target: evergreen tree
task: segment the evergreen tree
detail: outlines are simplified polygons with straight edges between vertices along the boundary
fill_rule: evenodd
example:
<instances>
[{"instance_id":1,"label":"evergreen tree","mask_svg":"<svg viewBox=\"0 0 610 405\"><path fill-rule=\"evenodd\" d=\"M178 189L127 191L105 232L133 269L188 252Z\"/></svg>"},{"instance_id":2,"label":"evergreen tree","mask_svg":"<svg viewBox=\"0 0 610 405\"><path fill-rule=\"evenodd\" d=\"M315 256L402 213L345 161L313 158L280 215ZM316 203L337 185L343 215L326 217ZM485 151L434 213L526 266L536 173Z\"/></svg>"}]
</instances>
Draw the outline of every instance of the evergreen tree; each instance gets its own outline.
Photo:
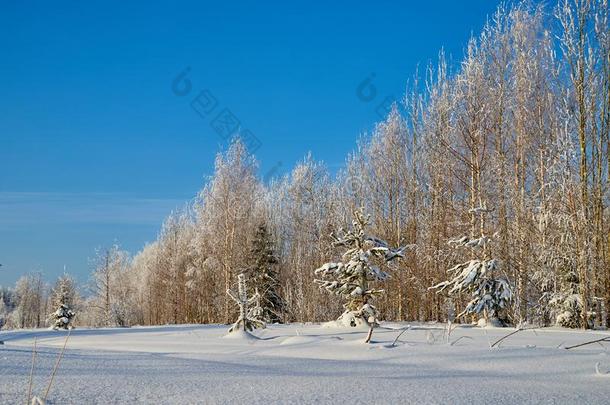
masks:
<instances>
[{"instance_id":1,"label":"evergreen tree","mask_svg":"<svg viewBox=\"0 0 610 405\"><path fill-rule=\"evenodd\" d=\"M51 318L53 322L52 329L56 330L59 329L70 329L74 328L70 324L75 315L75 313L67 306L62 304L55 312L51 314Z\"/></svg>"},{"instance_id":2,"label":"evergreen tree","mask_svg":"<svg viewBox=\"0 0 610 405\"><path fill-rule=\"evenodd\" d=\"M575 328L582 327L582 320L583 304L582 299L578 292L579 290L579 277L577 273L574 269L568 269L562 277L562 290L552 295L549 304L550 308L555 315L555 321L558 326L570 328ZM587 327L593 327L592 317L591 313L587 313Z\"/></svg>"},{"instance_id":3,"label":"evergreen tree","mask_svg":"<svg viewBox=\"0 0 610 405\"><path fill-rule=\"evenodd\" d=\"M11 289L0 286L0 330L5 326L10 327L10 318L11 314L15 308L16 304L15 299L16 299L15 294Z\"/></svg>"},{"instance_id":4,"label":"evergreen tree","mask_svg":"<svg viewBox=\"0 0 610 405\"><path fill-rule=\"evenodd\" d=\"M385 264L395 259L404 257L403 252L405 248L394 249L388 246L386 242L365 234L365 229L369 223L369 217L360 209L354 213L353 229L347 232L341 230L338 235L331 234L334 240L333 246L348 248L342 256L343 262L330 262L315 270L315 275L325 278L314 280L321 288L333 294L341 296L346 302L344 306L345 311L338 319L343 323L351 326L364 325L372 327L377 325L378 311L370 302L373 298L383 293L384 290L373 287L368 283L386 281L390 276L370 261L376 258Z\"/></svg>"},{"instance_id":5,"label":"evergreen tree","mask_svg":"<svg viewBox=\"0 0 610 405\"><path fill-rule=\"evenodd\" d=\"M69 329L73 328L70 324L75 316L73 309L76 303L77 293L74 280L68 275L64 274L57 281L51 292L51 306L58 309L50 315L50 320L53 322L52 329Z\"/></svg>"},{"instance_id":6,"label":"evergreen tree","mask_svg":"<svg viewBox=\"0 0 610 405\"><path fill-rule=\"evenodd\" d=\"M262 310L261 319L268 323L277 323L282 322L283 316L285 309L285 302L279 294L280 285L278 272L276 268L278 261L274 251L273 241L265 223L258 225L250 252L249 259L250 266L246 273L249 279L249 289L251 294L259 293L260 297L260 305Z\"/></svg>"},{"instance_id":7,"label":"evergreen tree","mask_svg":"<svg viewBox=\"0 0 610 405\"><path fill-rule=\"evenodd\" d=\"M502 277L496 277L498 261L488 257L485 249L491 238L481 234L481 237L473 239L466 236L456 239L450 240L448 244L458 247L465 247L475 251L482 250L483 259L476 257L466 262L457 265L449 269L447 273L451 274L452 278L430 287L430 289L438 289L437 294L447 290L450 296L468 291L471 295L471 299L464 310L457 317L472 314L483 314L486 322L491 321L495 323L506 324L504 313L513 296L512 290L507 279Z\"/></svg>"},{"instance_id":8,"label":"evergreen tree","mask_svg":"<svg viewBox=\"0 0 610 405\"><path fill-rule=\"evenodd\" d=\"M75 282L71 276L64 274L58 278L51 292L51 304L53 308L58 308L63 305L67 306L68 308L73 309L76 304L77 294Z\"/></svg>"}]
</instances>

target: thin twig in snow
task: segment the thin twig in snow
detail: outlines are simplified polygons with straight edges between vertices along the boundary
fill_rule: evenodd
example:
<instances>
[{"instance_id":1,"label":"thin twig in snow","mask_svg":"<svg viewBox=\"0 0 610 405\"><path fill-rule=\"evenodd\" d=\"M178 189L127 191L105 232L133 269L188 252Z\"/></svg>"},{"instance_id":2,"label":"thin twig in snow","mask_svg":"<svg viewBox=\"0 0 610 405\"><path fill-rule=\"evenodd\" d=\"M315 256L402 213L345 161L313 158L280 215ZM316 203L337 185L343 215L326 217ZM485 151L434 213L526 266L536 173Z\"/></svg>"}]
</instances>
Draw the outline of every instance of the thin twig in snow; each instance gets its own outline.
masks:
<instances>
[{"instance_id":1,"label":"thin twig in snow","mask_svg":"<svg viewBox=\"0 0 610 405\"><path fill-rule=\"evenodd\" d=\"M466 339L475 340L472 337L468 336L462 336L458 338L449 344L451 345L449 346L453 346L462 339Z\"/></svg>"},{"instance_id":2,"label":"thin twig in snow","mask_svg":"<svg viewBox=\"0 0 610 405\"><path fill-rule=\"evenodd\" d=\"M396 344L398 340L403 333L410 329L410 326L407 327L402 329L402 330L397 336L393 342L391 346L394 347Z\"/></svg>"},{"instance_id":3,"label":"thin twig in snow","mask_svg":"<svg viewBox=\"0 0 610 405\"><path fill-rule=\"evenodd\" d=\"M43 401L46 403L47 398L51 388L53 381L61 360L65 351L66 346L71 333L71 328L68 332L68 333L64 342L62 349L59 354L50 378L50 380L44 395Z\"/></svg>"},{"instance_id":4,"label":"thin twig in snow","mask_svg":"<svg viewBox=\"0 0 610 405\"><path fill-rule=\"evenodd\" d=\"M29 405L31 398L33 382L33 375L35 367L36 349L37 341L37 337L35 337L34 340L32 355L32 361L30 373L29 377L29 381L28 396L26 401L26 405Z\"/></svg>"},{"instance_id":5,"label":"thin twig in snow","mask_svg":"<svg viewBox=\"0 0 610 405\"><path fill-rule=\"evenodd\" d=\"M575 348L580 347L591 344L601 342L610 342L610 336L609 336L602 338L576 345L571 346L564 348L567 350Z\"/></svg>"},{"instance_id":6,"label":"thin twig in snow","mask_svg":"<svg viewBox=\"0 0 610 405\"><path fill-rule=\"evenodd\" d=\"M536 327L525 328L521 327L505 336L501 338L492 344L491 347L493 347L495 346L507 338L519 332L527 330L531 330L535 332L536 334L535 329L539 329Z\"/></svg>"}]
</instances>

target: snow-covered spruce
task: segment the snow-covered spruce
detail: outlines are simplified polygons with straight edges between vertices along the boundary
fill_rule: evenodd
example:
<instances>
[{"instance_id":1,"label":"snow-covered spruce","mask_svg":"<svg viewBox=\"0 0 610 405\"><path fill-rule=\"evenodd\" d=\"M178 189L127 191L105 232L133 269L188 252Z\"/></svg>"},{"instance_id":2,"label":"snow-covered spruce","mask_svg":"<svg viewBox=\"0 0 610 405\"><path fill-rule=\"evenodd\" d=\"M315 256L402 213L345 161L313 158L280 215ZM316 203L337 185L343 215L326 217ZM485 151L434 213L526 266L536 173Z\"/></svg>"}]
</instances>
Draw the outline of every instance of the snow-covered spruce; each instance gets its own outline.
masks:
<instances>
[{"instance_id":1,"label":"snow-covered spruce","mask_svg":"<svg viewBox=\"0 0 610 405\"><path fill-rule=\"evenodd\" d=\"M486 257L486 246L491 241L489 237L482 235L481 237L473 239L465 236L461 238L449 240L449 244L456 247L466 247L474 250L478 249L484 251L481 255L485 258L475 258L455 266L446 271L451 275L450 279L439 283L429 288L437 290L437 294L446 291L450 297L463 292L471 293L471 299L463 311L458 314L458 318L465 315L478 314L483 314L486 324L504 325L506 321L503 315L503 310L507 308L513 296L511 286L506 278L496 276L498 268L498 260Z\"/></svg>"},{"instance_id":2,"label":"snow-covered spruce","mask_svg":"<svg viewBox=\"0 0 610 405\"><path fill-rule=\"evenodd\" d=\"M330 234L334 240L333 246L347 248L342 257L342 262L329 262L315 270L315 275L322 278L314 280L322 289L339 296L345 301L345 311L337 320L342 323L353 327L362 325L371 327L377 325L378 311L371 303L371 299L383 293L384 289L377 289L368 284L372 282L383 282L389 278L389 274L383 271L377 266L371 263L371 259L379 259L382 263L387 263L395 259L404 257L403 252L406 247L396 249L389 247L386 242L374 237L366 235L365 230L369 222L369 217L360 209L354 213L353 229L347 232L341 229L338 235Z\"/></svg>"},{"instance_id":3,"label":"snow-covered spruce","mask_svg":"<svg viewBox=\"0 0 610 405\"><path fill-rule=\"evenodd\" d=\"M73 310L76 299L76 286L74 280L68 275L64 273L57 281L51 292L51 302L52 308L56 308L58 309L49 316L51 325L51 329L72 329L73 325L71 324L76 313Z\"/></svg>"},{"instance_id":4,"label":"snow-covered spruce","mask_svg":"<svg viewBox=\"0 0 610 405\"><path fill-rule=\"evenodd\" d=\"M280 288L279 276L276 267L278 260L274 252L273 241L266 224L263 223L258 226L250 251L249 256L251 265L245 273L248 277L248 288L250 294L260 294L261 315L256 319L261 319L267 323L278 323L282 322L282 316L285 311L286 304L279 292Z\"/></svg>"},{"instance_id":5,"label":"snow-covered spruce","mask_svg":"<svg viewBox=\"0 0 610 405\"><path fill-rule=\"evenodd\" d=\"M584 309L582 296L579 292L580 288L580 278L575 268L567 268L561 276L559 282L560 290L549 295L548 306L551 312L554 316L556 325L568 328L578 328L583 327L584 320L583 313ZM592 311L587 311L586 322L586 328L594 328L594 319L596 314Z\"/></svg>"},{"instance_id":6,"label":"snow-covered spruce","mask_svg":"<svg viewBox=\"0 0 610 405\"><path fill-rule=\"evenodd\" d=\"M51 329L55 330L60 329L72 329L71 322L75 315L75 314L70 308L63 304L55 311L55 312L51 314L51 318L53 322Z\"/></svg>"},{"instance_id":7,"label":"snow-covered spruce","mask_svg":"<svg viewBox=\"0 0 610 405\"><path fill-rule=\"evenodd\" d=\"M239 305L239 317L229 330L230 333L236 331L241 330L245 332L251 331L257 328L264 328L266 327L265 323L260 319L263 312L260 303L260 295L257 291L252 297L248 298L246 281L246 277L243 273L238 275L238 291L236 295L232 290L227 290L227 294Z\"/></svg>"}]
</instances>

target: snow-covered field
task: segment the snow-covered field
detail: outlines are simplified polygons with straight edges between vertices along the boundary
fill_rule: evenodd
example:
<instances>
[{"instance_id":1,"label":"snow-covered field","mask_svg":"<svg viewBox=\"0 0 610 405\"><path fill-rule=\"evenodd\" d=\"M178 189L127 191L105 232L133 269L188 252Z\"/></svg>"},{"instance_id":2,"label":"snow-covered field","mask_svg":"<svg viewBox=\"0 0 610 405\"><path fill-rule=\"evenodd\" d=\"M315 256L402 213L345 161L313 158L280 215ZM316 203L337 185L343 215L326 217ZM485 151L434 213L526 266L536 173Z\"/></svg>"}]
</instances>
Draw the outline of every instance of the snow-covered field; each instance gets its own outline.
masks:
<instances>
[{"instance_id":1,"label":"snow-covered field","mask_svg":"<svg viewBox=\"0 0 610 405\"><path fill-rule=\"evenodd\" d=\"M77 329L73 331L48 399L52 404L86 404L137 403L160 404L221 403L447 403L525 403L606 404L610 402L610 364L610 344L596 344L570 350L563 347L610 335L609 332L591 331L587 332L552 329L519 332L491 350L489 344L512 330L459 327L451 334L450 345L443 337L443 325L415 324L401 336L395 347L390 346L405 324L386 323L374 333L372 344L364 344L365 331L296 324L270 327L256 333L258 340L244 337L225 338L227 326L192 325L114 329ZM38 344L33 394L42 396L67 331L30 330L0 333L0 339L6 343L0 346L0 404L22 404L26 401L34 336Z\"/></svg>"}]
</instances>

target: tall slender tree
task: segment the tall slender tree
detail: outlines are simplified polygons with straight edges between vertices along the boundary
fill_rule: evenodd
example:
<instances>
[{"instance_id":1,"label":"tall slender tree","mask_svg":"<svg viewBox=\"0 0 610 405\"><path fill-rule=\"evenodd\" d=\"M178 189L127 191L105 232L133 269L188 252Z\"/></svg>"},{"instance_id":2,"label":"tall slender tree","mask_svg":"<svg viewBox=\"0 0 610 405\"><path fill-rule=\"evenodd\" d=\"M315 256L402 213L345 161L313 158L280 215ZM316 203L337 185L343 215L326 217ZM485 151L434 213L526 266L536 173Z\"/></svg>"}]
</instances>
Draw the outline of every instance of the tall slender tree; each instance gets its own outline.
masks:
<instances>
[{"instance_id":1,"label":"tall slender tree","mask_svg":"<svg viewBox=\"0 0 610 405\"><path fill-rule=\"evenodd\" d=\"M258 227L251 245L247 269L244 274L249 278L248 286L251 296L258 293L262 312L261 317L267 323L281 323L286 309L286 305L280 293L279 274L277 270L277 265L278 261L274 250L273 241L265 223L261 223Z\"/></svg>"}]
</instances>

